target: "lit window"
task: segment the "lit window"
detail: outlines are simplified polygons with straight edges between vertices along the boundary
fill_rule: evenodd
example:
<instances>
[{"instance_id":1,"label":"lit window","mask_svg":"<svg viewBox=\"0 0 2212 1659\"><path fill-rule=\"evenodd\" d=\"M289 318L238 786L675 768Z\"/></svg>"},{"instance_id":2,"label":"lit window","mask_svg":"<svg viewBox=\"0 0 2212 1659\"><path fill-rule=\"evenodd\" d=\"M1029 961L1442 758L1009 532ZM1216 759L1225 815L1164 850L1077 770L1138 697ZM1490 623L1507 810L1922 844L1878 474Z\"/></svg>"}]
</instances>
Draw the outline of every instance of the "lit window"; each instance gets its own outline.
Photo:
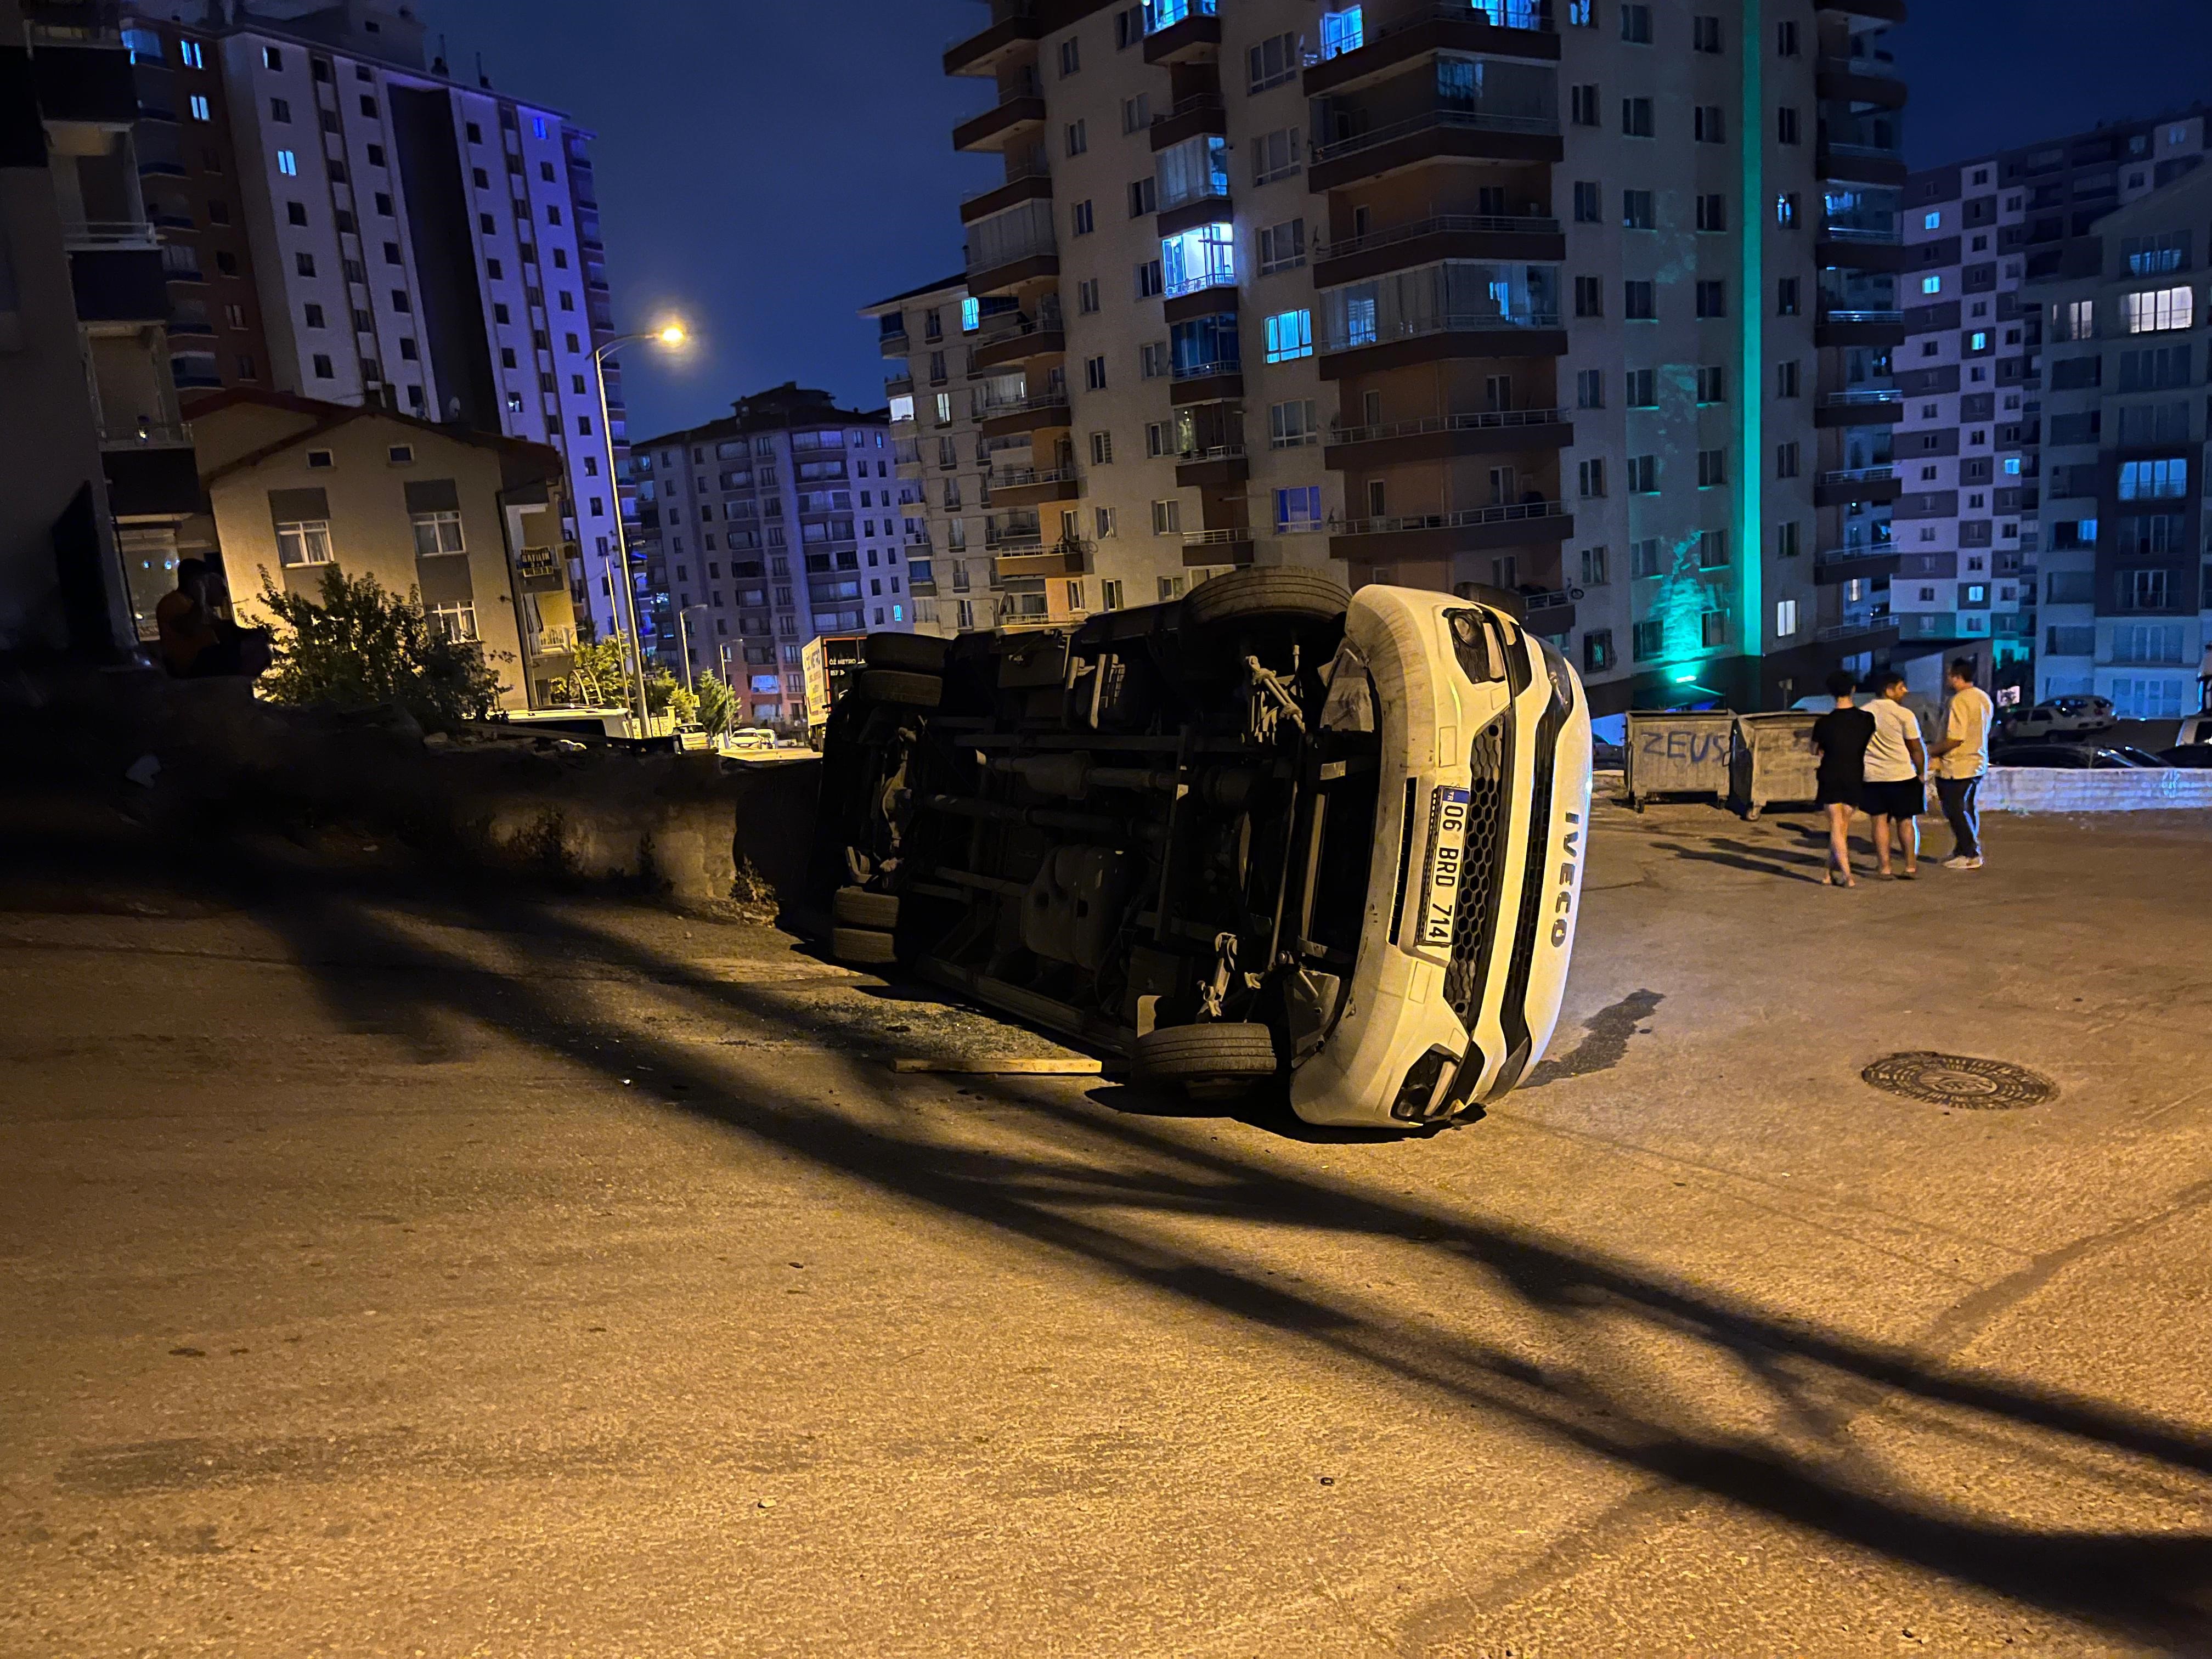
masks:
<instances>
[{"instance_id":1,"label":"lit window","mask_svg":"<svg viewBox=\"0 0 2212 1659\"><path fill-rule=\"evenodd\" d=\"M2193 325L2193 290L2185 286L2134 293L2124 296L2129 333L2186 330Z\"/></svg>"},{"instance_id":2,"label":"lit window","mask_svg":"<svg viewBox=\"0 0 2212 1659\"><path fill-rule=\"evenodd\" d=\"M1272 363L1310 356L1313 355L1311 311L1302 309L1270 315L1265 320L1267 361Z\"/></svg>"},{"instance_id":3,"label":"lit window","mask_svg":"<svg viewBox=\"0 0 2212 1659\"><path fill-rule=\"evenodd\" d=\"M189 107L191 114L195 120L204 122L211 120L211 112L209 100L204 95L193 94L189 97Z\"/></svg>"},{"instance_id":4,"label":"lit window","mask_svg":"<svg viewBox=\"0 0 2212 1659\"><path fill-rule=\"evenodd\" d=\"M459 511L439 510L413 514L411 517L416 550L419 556L461 554L465 551Z\"/></svg>"},{"instance_id":5,"label":"lit window","mask_svg":"<svg viewBox=\"0 0 2212 1659\"><path fill-rule=\"evenodd\" d=\"M980 299L972 296L963 298L961 304L961 325L963 331L975 331L980 326Z\"/></svg>"},{"instance_id":6,"label":"lit window","mask_svg":"<svg viewBox=\"0 0 2212 1659\"><path fill-rule=\"evenodd\" d=\"M1236 280L1234 228L1228 223L1216 222L1194 228L1163 240L1163 267L1165 295L1170 298L1211 287L1233 285Z\"/></svg>"},{"instance_id":7,"label":"lit window","mask_svg":"<svg viewBox=\"0 0 2212 1659\"><path fill-rule=\"evenodd\" d=\"M1777 637L1789 637L1796 633L1797 626L1797 601L1794 599L1778 600L1776 610L1775 631Z\"/></svg>"},{"instance_id":8,"label":"lit window","mask_svg":"<svg viewBox=\"0 0 2212 1659\"><path fill-rule=\"evenodd\" d=\"M2186 495L2187 460L2177 459L2123 462L2119 473L2119 499L2124 500L2181 498Z\"/></svg>"},{"instance_id":9,"label":"lit window","mask_svg":"<svg viewBox=\"0 0 2212 1659\"><path fill-rule=\"evenodd\" d=\"M1978 352L1987 349L1989 337L1986 332L1978 331L1971 334L1969 343L1969 350Z\"/></svg>"},{"instance_id":10,"label":"lit window","mask_svg":"<svg viewBox=\"0 0 2212 1659\"><path fill-rule=\"evenodd\" d=\"M1923 278L1922 290L1924 295L1937 295L1942 291L1942 280L1941 275L1931 275Z\"/></svg>"},{"instance_id":11,"label":"lit window","mask_svg":"<svg viewBox=\"0 0 2212 1659\"><path fill-rule=\"evenodd\" d=\"M1926 214L1923 218L1923 228L1927 230L1935 230L1940 228L1942 222L1942 215L1940 211L1932 211Z\"/></svg>"},{"instance_id":12,"label":"lit window","mask_svg":"<svg viewBox=\"0 0 2212 1659\"><path fill-rule=\"evenodd\" d=\"M276 529L280 561L285 566L295 567L325 564L332 562L329 520L324 520L278 522Z\"/></svg>"},{"instance_id":13,"label":"lit window","mask_svg":"<svg viewBox=\"0 0 2212 1659\"><path fill-rule=\"evenodd\" d=\"M295 154L289 149L281 149L276 152L276 161L280 173L285 176L297 176L298 169Z\"/></svg>"}]
</instances>

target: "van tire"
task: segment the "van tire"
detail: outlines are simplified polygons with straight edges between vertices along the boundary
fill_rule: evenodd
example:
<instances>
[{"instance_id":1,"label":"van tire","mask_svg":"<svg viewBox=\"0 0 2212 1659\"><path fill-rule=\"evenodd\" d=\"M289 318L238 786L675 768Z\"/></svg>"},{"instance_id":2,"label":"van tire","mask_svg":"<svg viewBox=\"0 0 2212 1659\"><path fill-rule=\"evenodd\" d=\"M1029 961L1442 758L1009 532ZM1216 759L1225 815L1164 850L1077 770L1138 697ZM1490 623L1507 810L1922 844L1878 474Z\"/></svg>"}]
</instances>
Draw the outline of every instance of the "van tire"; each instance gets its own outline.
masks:
<instances>
[{"instance_id":1,"label":"van tire","mask_svg":"<svg viewBox=\"0 0 2212 1659\"><path fill-rule=\"evenodd\" d=\"M863 700L880 705L933 709L939 707L942 697L942 681L934 675L894 669L865 668L855 678L854 689Z\"/></svg>"},{"instance_id":2,"label":"van tire","mask_svg":"<svg viewBox=\"0 0 2212 1659\"><path fill-rule=\"evenodd\" d=\"M893 937L890 933L872 929L842 926L832 928L831 953L839 961L858 966L878 967L892 965L896 961Z\"/></svg>"},{"instance_id":3,"label":"van tire","mask_svg":"<svg viewBox=\"0 0 2212 1659\"><path fill-rule=\"evenodd\" d=\"M1157 1084L1208 1085L1256 1083L1276 1075L1279 1066L1270 1028L1261 1024L1222 1022L1158 1028L1136 1039L1132 1053L1133 1073L1139 1081Z\"/></svg>"},{"instance_id":4,"label":"van tire","mask_svg":"<svg viewBox=\"0 0 2212 1659\"><path fill-rule=\"evenodd\" d=\"M1182 599L1180 623L1187 629L1203 630L1232 621L1302 622L1325 623L1340 619L1348 606L1350 595L1344 586L1325 573L1287 568L1234 571L1202 582Z\"/></svg>"},{"instance_id":5,"label":"van tire","mask_svg":"<svg viewBox=\"0 0 2212 1659\"><path fill-rule=\"evenodd\" d=\"M862 644L862 660L867 668L942 675L951 641L930 636L894 633L878 633L867 635Z\"/></svg>"},{"instance_id":6,"label":"van tire","mask_svg":"<svg viewBox=\"0 0 2212 1659\"><path fill-rule=\"evenodd\" d=\"M860 886L845 886L838 890L833 900L833 920L842 928L891 932L896 928L901 902L897 895L873 892Z\"/></svg>"}]
</instances>

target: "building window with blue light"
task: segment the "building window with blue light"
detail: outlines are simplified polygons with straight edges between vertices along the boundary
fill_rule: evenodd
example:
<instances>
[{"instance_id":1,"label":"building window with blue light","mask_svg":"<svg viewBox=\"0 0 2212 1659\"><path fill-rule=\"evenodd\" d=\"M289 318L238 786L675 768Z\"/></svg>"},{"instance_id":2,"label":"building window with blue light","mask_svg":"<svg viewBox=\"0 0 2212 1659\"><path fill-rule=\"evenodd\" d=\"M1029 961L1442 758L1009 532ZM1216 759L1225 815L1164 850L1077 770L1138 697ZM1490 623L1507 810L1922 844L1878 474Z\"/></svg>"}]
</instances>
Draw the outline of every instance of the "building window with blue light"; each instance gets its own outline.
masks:
<instances>
[{"instance_id":1,"label":"building window with blue light","mask_svg":"<svg viewBox=\"0 0 2212 1659\"><path fill-rule=\"evenodd\" d=\"M1938 295L1942 292L1942 280L1941 275L1931 275L1923 278L1922 289L1923 295Z\"/></svg>"},{"instance_id":2,"label":"building window with blue light","mask_svg":"<svg viewBox=\"0 0 2212 1659\"><path fill-rule=\"evenodd\" d=\"M281 149L276 152L276 159L279 173L285 176L296 176L298 170L295 153L289 149Z\"/></svg>"},{"instance_id":3,"label":"building window with blue light","mask_svg":"<svg viewBox=\"0 0 2212 1659\"><path fill-rule=\"evenodd\" d=\"M978 298L971 296L963 298L961 302L961 326L963 332L975 331L980 326L981 302Z\"/></svg>"},{"instance_id":4,"label":"building window with blue light","mask_svg":"<svg viewBox=\"0 0 2212 1659\"><path fill-rule=\"evenodd\" d=\"M1145 33L1150 34L1169 28L1193 15L1214 15L1217 12L1217 0L1145 0Z\"/></svg>"},{"instance_id":5,"label":"building window with blue light","mask_svg":"<svg viewBox=\"0 0 2212 1659\"><path fill-rule=\"evenodd\" d=\"M1174 324L1170 328L1170 378L1182 380L1238 374L1241 368L1237 319L1233 313L1189 319Z\"/></svg>"},{"instance_id":6,"label":"building window with blue light","mask_svg":"<svg viewBox=\"0 0 2212 1659\"><path fill-rule=\"evenodd\" d=\"M1157 210L1165 211L1202 199L1227 198L1230 187L1226 156L1226 141L1218 135L1199 135L1161 150L1156 158Z\"/></svg>"},{"instance_id":7,"label":"building window with blue light","mask_svg":"<svg viewBox=\"0 0 2212 1659\"><path fill-rule=\"evenodd\" d=\"M1341 11L1324 13L1321 20L1322 57L1327 60L1358 49L1364 45L1364 7L1354 7Z\"/></svg>"},{"instance_id":8,"label":"building window with blue light","mask_svg":"<svg viewBox=\"0 0 2212 1659\"><path fill-rule=\"evenodd\" d=\"M1558 270L1555 266L1496 264L1450 259L1321 292L1317 349L1325 353L1382 342L1450 331L1558 326Z\"/></svg>"},{"instance_id":9,"label":"building window with blue light","mask_svg":"<svg viewBox=\"0 0 2212 1659\"><path fill-rule=\"evenodd\" d=\"M1942 222L1942 215L1940 211L1931 211L1923 216L1923 229L1931 231L1940 228Z\"/></svg>"},{"instance_id":10,"label":"building window with blue light","mask_svg":"<svg viewBox=\"0 0 2212 1659\"><path fill-rule=\"evenodd\" d=\"M1170 298L1212 287L1234 286L1236 280L1234 228L1229 223L1218 222L1196 227L1162 240L1164 293Z\"/></svg>"},{"instance_id":11,"label":"building window with blue light","mask_svg":"<svg viewBox=\"0 0 2212 1659\"><path fill-rule=\"evenodd\" d=\"M2119 472L2119 497L2122 501L2185 497L2186 491L2187 464L2185 459L2173 459L2123 462Z\"/></svg>"},{"instance_id":12,"label":"building window with blue light","mask_svg":"<svg viewBox=\"0 0 2212 1659\"><path fill-rule=\"evenodd\" d=\"M1299 309L1267 316L1265 322L1267 362L1273 363L1313 356L1311 311Z\"/></svg>"},{"instance_id":13,"label":"building window with blue light","mask_svg":"<svg viewBox=\"0 0 2212 1659\"><path fill-rule=\"evenodd\" d=\"M1305 533L1319 530L1322 525L1320 486L1315 485L1275 490L1275 520L1277 531L1283 533Z\"/></svg>"}]
</instances>

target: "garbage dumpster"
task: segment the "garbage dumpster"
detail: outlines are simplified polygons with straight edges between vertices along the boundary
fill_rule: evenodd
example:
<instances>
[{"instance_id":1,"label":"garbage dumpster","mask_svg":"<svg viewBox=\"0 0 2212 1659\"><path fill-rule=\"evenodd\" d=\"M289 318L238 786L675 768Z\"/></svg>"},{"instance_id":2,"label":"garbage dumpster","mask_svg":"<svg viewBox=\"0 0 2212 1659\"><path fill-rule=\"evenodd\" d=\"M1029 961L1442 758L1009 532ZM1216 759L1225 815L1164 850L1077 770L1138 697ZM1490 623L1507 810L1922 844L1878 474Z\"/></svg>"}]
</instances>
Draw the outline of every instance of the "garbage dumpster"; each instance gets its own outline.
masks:
<instances>
[{"instance_id":1,"label":"garbage dumpster","mask_svg":"<svg viewBox=\"0 0 2212 1659\"><path fill-rule=\"evenodd\" d=\"M1809 712L1794 710L1739 715L1737 719L1738 737L1734 763L1734 799L1745 805L1747 820L1756 820L1765 806L1774 802L1813 804L1818 799L1817 761L1810 734L1816 715Z\"/></svg>"},{"instance_id":2,"label":"garbage dumpster","mask_svg":"<svg viewBox=\"0 0 2212 1659\"><path fill-rule=\"evenodd\" d=\"M1723 803L1729 798L1736 716L1727 709L1699 712L1630 712L1626 718L1626 786L1631 805L1640 811L1647 799L1663 794L1710 794Z\"/></svg>"}]
</instances>

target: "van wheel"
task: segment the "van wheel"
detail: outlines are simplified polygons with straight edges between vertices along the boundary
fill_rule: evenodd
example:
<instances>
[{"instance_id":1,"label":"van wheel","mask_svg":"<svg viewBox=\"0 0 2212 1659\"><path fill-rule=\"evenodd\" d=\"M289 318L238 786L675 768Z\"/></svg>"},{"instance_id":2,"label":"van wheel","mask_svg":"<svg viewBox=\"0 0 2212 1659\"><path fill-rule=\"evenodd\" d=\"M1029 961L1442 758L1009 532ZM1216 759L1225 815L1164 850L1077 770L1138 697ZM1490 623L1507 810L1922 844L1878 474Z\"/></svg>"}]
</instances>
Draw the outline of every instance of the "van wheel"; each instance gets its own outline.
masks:
<instances>
[{"instance_id":1,"label":"van wheel","mask_svg":"<svg viewBox=\"0 0 2212 1659\"><path fill-rule=\"evenodd\" d=\"M1230 621L1332 622L1342 617L1349 605L1349 593L1340 583L1322 572L1285 568L1235 571L1202 582L1182 600L1181 626L1198 631Z\"/></svg>"},{"instance_id":2,"label":"van wheel","mask_svg":"<svg viewBox=\"0 0 2212 1659\"><path fill-rule=\"evenodd\" d=\"M1257 1023L1214 1023L1159 1028L1137 1039L1132 1054L1133 1076L1140 1082L1182 1085L1212 1092L1222 1086L1250 1085L1275 1075L1279 1069L1270 1028Z\"/></svg>"},{"instance_id":3,"label":"van wheel","mask_svg":"<svg viewBox=\"0 0 2212 1659\"><path fill-rule=\"evenodd\" d=\"M862 644L862 660L867 668L942 675L951 641L931 636L892 633L878 633L867 635Z\"/></svg>"},{"instance_id":4,"label":"van wheel","mask_svg":"<svg viewBox=\"0 0 2212 1659\"><path fill-rule=\"evenodd\" d=\"M900 670L866 668L856 676L854 688L864 700L880 705L933 709L939 707L942 695L942 681L934 675Z\"/></svg>"},{"instance_id":5,"label":"van wheel","mask_svg":"<svg viewBox=\"0 0 2212 1659\"><path fill-rule=\"evenodd\" d=\"M836 893L833 902L833 919L840 927L890 932L896 928L901 902L896 895L873 892L859 886L844 886Z\"/></svg>"},{"instance_id":6,"label":"van wheel","mask_svg":"<svg viewBox=\"0 0 2212 1659\"><path fill-rule=\"evenodd\" d=\"M896 963L893 936L889 933L872 929L838 926L832 930L831 953L839 961L859 966L889 966Z\"/></svg>"}]
</instances>

